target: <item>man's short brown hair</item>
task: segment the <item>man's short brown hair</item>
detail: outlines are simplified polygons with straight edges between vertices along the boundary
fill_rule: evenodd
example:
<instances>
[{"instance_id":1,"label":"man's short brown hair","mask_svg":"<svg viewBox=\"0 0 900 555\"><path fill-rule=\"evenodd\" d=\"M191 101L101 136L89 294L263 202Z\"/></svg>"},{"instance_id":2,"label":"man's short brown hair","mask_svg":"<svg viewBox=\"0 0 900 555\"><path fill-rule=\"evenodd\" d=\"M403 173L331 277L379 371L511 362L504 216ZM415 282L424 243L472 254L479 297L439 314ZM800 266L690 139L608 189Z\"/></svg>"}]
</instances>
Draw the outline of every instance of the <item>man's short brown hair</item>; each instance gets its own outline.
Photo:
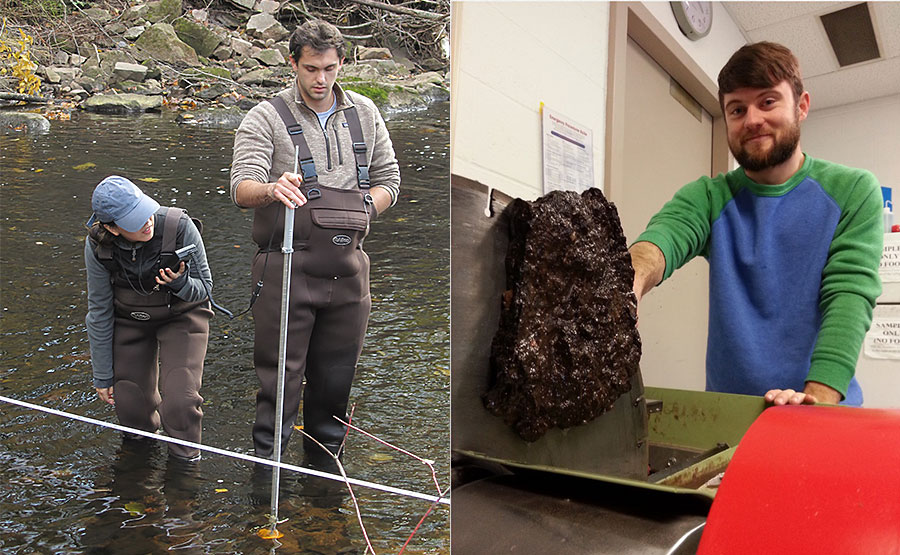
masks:
<instances>
[{"instance_id":1,"label":"man's short brown hair","mask_svg":"<svg viewBox=\"0 0 900 555\"><path fill-rule=\"evenodd\" d=\"M291 35L289 43L290 54L296 63L301 56L303 47L308 47L318 53L323 53L332 48L336 49L339 59L343 60L345 56L346 46L341 32L333 25L321 19L307 21L295 29Z\"/></svg>"},{"instance_id":2,"label":"man's short brown hair","mask_svg":"<svg viewBox=\"0 0 900 555\"><path fill-rule=\"evenodd\" d=\"M798 60L790 50L782 45L770 42L758 42L743 46L733 54L718 75L719 101L724 110L723 98L725 94L743 88L769 88L775 86L786 80L793 90L795 103L797 102L804 91Z\"/></svg>"}]
</instances>

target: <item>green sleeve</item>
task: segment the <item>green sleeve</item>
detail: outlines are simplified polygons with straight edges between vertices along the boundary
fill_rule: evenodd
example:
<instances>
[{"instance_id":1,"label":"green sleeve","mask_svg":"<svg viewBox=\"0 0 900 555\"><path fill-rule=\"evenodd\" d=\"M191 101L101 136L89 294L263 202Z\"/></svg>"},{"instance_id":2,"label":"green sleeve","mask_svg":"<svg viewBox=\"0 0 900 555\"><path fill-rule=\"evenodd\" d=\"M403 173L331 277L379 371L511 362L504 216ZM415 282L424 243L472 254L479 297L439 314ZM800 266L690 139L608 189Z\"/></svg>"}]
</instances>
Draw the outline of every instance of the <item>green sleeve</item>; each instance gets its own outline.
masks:
<instances>
[{"instance_id":1,"label":"green sleeve","mask_svg":"<svg viewBox=\"0 0 900 555\"><path fill-rule=\"evenodd\" d=\"M825 175L815 176L841 208L841 215L832 240L823 274L819 300L822 322L811 360L811 366L807 380L821 382L845 394L853 376L864 336L871 324L873 308L881 291L881 283L878 272L883 246L882 194L876 178L869 172L835 166Z\"/></svg>"},{"instance_id":2,"label":"green sleeve","mask_svg":"<svg viewBox=\"0 0 900 555\"><path fill-rule=\"evenodd\" d=\"M663 253L666 264L663 280L671 276L673 272L698 255L707 255L711 225L731 195L725 176L721 174L715 178L703 177L682 187L649 222L646 229L635 242L645 241L655 244Z\"/></svg>"}]
</instances>

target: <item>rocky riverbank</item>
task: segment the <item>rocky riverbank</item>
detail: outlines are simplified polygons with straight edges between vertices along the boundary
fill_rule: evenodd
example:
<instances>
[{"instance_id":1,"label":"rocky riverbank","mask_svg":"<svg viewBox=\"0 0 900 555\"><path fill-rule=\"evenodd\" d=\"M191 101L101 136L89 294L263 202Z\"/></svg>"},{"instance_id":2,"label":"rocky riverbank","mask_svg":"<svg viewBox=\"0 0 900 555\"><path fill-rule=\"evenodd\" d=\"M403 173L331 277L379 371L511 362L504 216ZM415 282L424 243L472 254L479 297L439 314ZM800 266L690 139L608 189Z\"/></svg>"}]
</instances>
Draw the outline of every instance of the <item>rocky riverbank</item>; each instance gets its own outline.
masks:
<instances>
[{"instance_id":1,"label":"rocky riverbank","mask_svg":"<svg viewBox=\"0 0 900 555\"><path fill-rule=\"evenodd\" d=\"M227 9L186 9L182 0L159 0L143 3L130 2L127 8L121 11L96 7L82 10L71 16L94 26L99 34L96 42L64 43L53 51L35 49L33 73L41 78L40 99L31 94L27 104L10 101L22 110L0 109L0 127L4 131L15 130L42 131L50 128L50 119L64 118L74 109L103 113L128 113L177 109L181 123L232 127L238 125L246 110L286 86L293 77L288 60L288 39L291 30L276 17L283 5L273 0L231 0ZM402 49L372 48L350 44L338 82L344 87L373 98L387 118L395 112L422 109L433 101L449 100L448 61L432 59L413 62ZM16 90L16 78L3 76L0 90Z\"/></svg>"}]
</instances>

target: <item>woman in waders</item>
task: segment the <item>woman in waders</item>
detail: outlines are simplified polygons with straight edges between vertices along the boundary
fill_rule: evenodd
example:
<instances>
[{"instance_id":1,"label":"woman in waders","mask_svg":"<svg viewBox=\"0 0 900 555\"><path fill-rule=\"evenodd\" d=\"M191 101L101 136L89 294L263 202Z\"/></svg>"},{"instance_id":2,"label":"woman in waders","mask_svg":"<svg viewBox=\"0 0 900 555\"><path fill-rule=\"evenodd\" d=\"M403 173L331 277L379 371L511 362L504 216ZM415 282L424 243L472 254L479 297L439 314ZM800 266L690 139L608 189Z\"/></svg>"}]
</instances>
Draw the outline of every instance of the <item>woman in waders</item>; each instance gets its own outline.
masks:
<instances>
[{"instance_id":1,"label":"woman in waders","mask_svg":"<svg viewBox=\"0 0 900 555\"><path fill-rule=\"evenodd\" d=\"M92 360L94 385L101 400L114 406L121 425L155 433L161 425L168 436L196 443L201 441L202 398L199 394L212 310L208 307L212 280L199 229L181 208L162 207L126 178L111 175L98 184L92 195L93 214L87 224L90 230L84 247L88 282L88 313L86 319ZM179 459L193 461L201 457L198 449L170 443L169 454ZM179 261L177 250L189 262Z\"/></svg>"}]
</instances>

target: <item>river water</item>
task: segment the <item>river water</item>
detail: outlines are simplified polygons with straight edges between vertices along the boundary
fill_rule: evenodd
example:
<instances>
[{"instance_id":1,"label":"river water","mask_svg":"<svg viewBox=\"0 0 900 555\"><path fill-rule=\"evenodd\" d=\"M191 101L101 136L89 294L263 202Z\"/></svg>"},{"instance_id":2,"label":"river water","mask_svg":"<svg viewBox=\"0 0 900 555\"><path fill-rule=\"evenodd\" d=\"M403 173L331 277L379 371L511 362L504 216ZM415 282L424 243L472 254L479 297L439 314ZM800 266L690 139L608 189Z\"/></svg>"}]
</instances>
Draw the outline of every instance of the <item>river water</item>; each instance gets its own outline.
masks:
<instances>
[{"instance_id":1,"label":"river water","mask_svg":"<svg viewBox=\"0 0 900 555\"><path fill-rule=\"evenodd\" d=\"M203 236L214 277L216 301L237 313L249 302L252 211L235 208L227 192L234 130L179 125L171 113L123 117L78 113L68 121L54 121L49 135L0 135L0 395L116 424L113 408L99 402L93 389L85 324L86 301L83 244L93 186L110 173L127 176L163 205L177 205L204 222ZM364 553L366 543L350 497L341 483L283 471L279 512L280 545L256 535L268 523L270 482L253 478L252 463L208 452L193 470L169 461L162 441L136 447L124 444L118 431L0 402L0 551L7 553L255 553L274 549L292 553ZM387 123L401 167L402 189L398 204L377 220L365 245L371 259L372 315L351 398L356 404L354 422L368 432L434 462L441 489L449 486L449 105L442 102L422 112L393 116ZM253 325L248 314L232 321L218 314L212 321L203 384L203 444L252 455L251 430L257 381L252 364ZM435 495L435 481L426 465L352 432L344 462L349 477ZM354 486L365 529L377 553L397 553L431 504L417 499ZM449 507L441 504L427 517L407 547L405 553L449 553ZM299 465L302 453L300 435L295 432L282 461Z\"/></svg>"}]
</instances>

